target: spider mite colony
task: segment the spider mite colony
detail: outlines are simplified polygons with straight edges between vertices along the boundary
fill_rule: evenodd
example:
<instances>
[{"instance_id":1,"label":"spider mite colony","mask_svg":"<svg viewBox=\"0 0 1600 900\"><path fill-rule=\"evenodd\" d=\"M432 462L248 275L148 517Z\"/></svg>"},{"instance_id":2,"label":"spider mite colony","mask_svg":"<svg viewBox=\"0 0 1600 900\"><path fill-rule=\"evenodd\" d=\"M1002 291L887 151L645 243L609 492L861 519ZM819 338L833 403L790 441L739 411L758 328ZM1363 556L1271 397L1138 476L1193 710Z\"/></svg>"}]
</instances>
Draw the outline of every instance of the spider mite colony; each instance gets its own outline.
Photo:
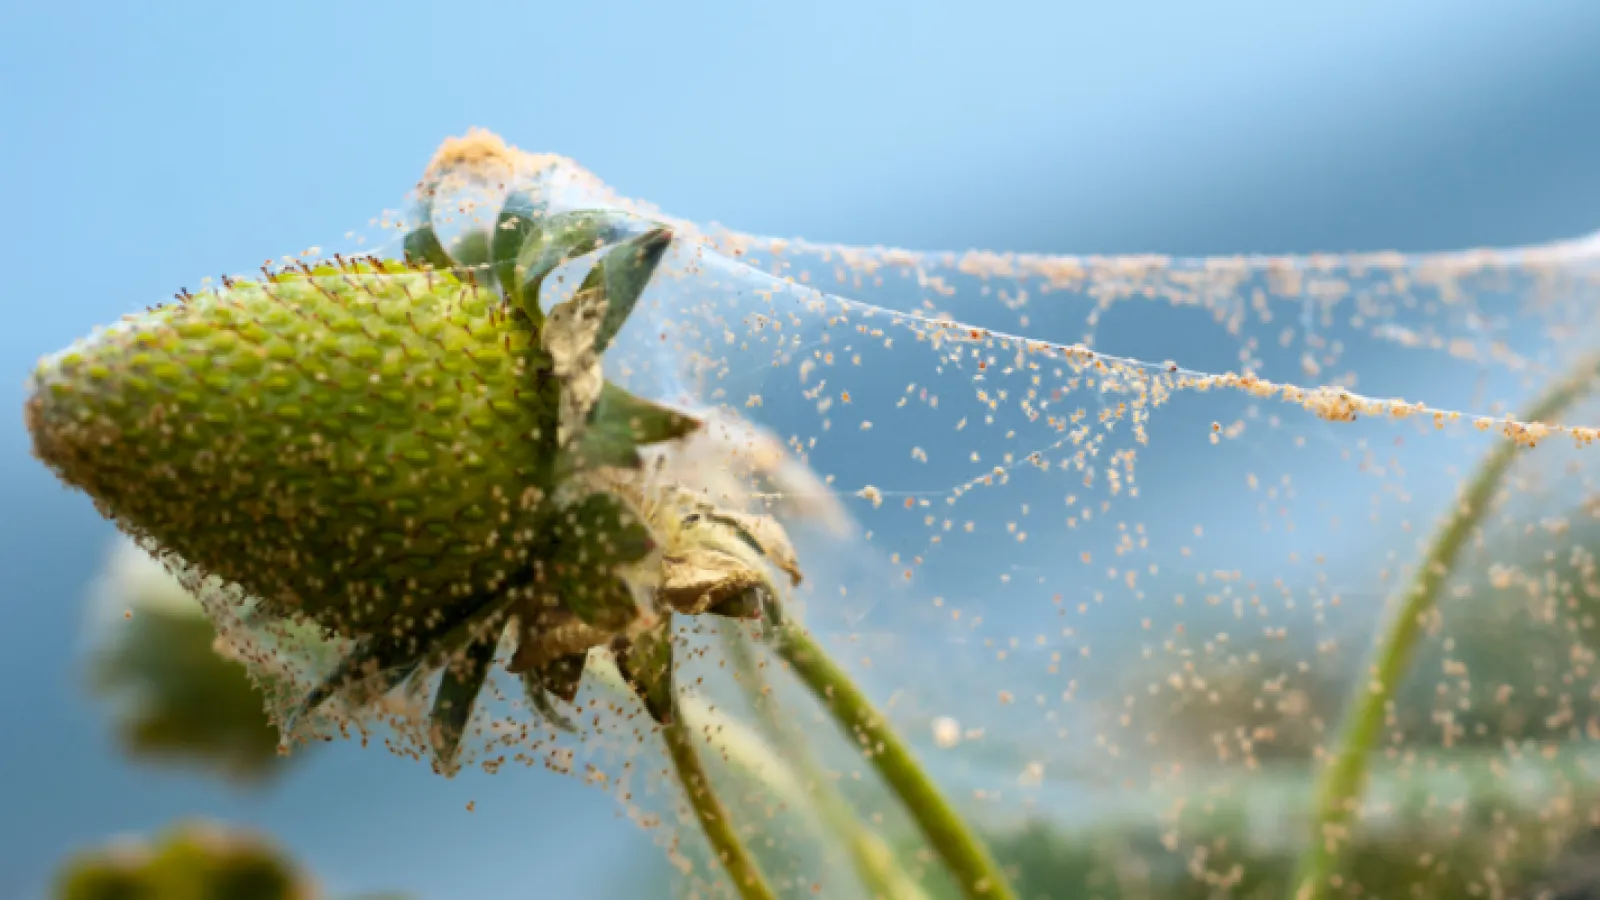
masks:
<instances>
[{"instance_id":1,"label":"spider mite colony","mask_svg":"<svg viewBox=\"0 0 1600 900\"><path fill-rule=\"evenodd\" d=\"M1600 728L1593 438L1600 243L1581 241L1507 251L1206 259L916 252L778 240L699 226L618 195L568 159L520 152L479 131L441 146L408 209L329 255L314 250L220 278L95 333L37 367L25 409L37 456L176 574L218 631L217 652L246 666L278 726L283 748L348 737L425 760L442 774L525 764L573 775L611 792L662 844L692 895L892 897L1520 896L1560 889L1600 812L1592 774Z\"/></svg>"}]
</instances>

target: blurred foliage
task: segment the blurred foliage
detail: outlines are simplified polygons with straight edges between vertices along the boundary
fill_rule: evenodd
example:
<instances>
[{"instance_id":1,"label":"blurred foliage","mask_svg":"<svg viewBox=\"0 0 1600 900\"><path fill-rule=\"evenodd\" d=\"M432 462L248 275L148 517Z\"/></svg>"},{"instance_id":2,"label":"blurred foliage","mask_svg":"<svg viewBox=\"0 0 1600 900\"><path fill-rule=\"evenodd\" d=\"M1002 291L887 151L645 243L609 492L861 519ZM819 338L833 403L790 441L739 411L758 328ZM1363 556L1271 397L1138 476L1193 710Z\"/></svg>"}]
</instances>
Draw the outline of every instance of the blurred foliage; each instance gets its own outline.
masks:
<instances>
[{"instance_id":1,"label":"blurred foliage","mask_svg":"<svg viewBox=\"0 0 1600 900\"><path fill-rule=\"evenodd\" d=\"M1015 887L1022 898L1081 898L1099 900L1134 900L1140 898L1171 900L1214 900L1219 897L1264 900L1287 897L1297 858L1286 852L1263 852L1250 847L1241 835L1220 827L1187 858L1165 853L1157 833L1066 836L1040 824L1033 824L1010 835L990 838L1004 866L1016 873ZM1358 838L1343 869L1347 890L1337 896L1434 900L1478 896L1542 896L1550 900L1600 896L1600 880L1563 861L1559 869L1533 856L1497 866L1486 878L1485 855L1491 841L1481 837L1453 841L1428 838L1420 832L1385 834Z\"/></svg>"},{"instance_id":2,"label":"blurred foliage","mask_svg":"<svg viewBox=\"0 0 1600 900\"><path fill-rule=\"evenodd\" d=\"M1592 652L1559 629L1528 616L1513 603L1496 608L1448 611L1447 638L1425 641L1396 700L1390 733L1404 735L1404 746L1412 749L1494 747L1531 741L1545 743L1591 738L1600 733L1600 692L1572 678L1575 658ZM1355 672L1353 667L1309 666L1315 655L1288 644L1259 646L1237 656L1198 656L1175 667L1170 662L1143 667L1126 682L1128 693L1152 691L1155 705L1142 713L1157 736L1150 753L1163 761L1215 763L1304 761L1331 742Z\"/></svg>"},{"instance_id":3,"label":"blurred foliage","mask_svg":"<svg viewBox=\"0 0 1600 900\"><path fill-rule=\"evenodd\" d=\"M1527 742L1550 743L1600 738L1600 682L1594 679L1596 649L1600 644L1594 611L1600 590L1592 547L1600 546L1600 521L1586 509L1560 519L1572 527L1525 534L1523 516L1472 553L1455 580L1453 593L1440 604L1397 697L1388 731L1411 749L1496 747ZM1247 641L1241 646L1221 645L1175 657L1161 655L1134 669L1122 684L1122 694L1146 698L1143 715L1156 734L1149 753L1162 760L1206 763L1304 761L1332 741L1350 686L1364 663L1365 635L1345 639L1341 657L1292 640Z\"/></svg>"},{"instance_id":4,"label":"blurred foliage","mask_svg":"<svg viewBox=\"0 0 1600 900\"><path fill-rule=\"evenodd\" d=\"M58 875L54 896L62 900L311 900L319 894L304 873L276 848L258 838L212 825L188 824L172 830L154 845L125 842L78 854L65 864Z\"/></svg>"},{"instance_id":5,"label":"blurred foliage","mask_svg":"<svg viewBox=\"0 0 1600 900\"><path fill-rule=\"evenodd\" d=\"M1600 783L1593 776L1600 754L1580 743L1552 753L1511 753L1485 748L1434 751L1427 759L1375 765L1367 813L1341 866L1345 887L1336 898L1443 900L1472 897L1553 900L1600 900L1600 831L1593 813L1600 805ZM1253 773L1202 771L1158 796L1083 783L1079 799L1061 798L1024 821L985 820L982 802L970 807L975 823L1023 900L1280 900L1288 896L1314 784L1304 766L1265 766ZM833 886L851 881L846 867L806 841L803 826L785 819L775 829L791 839L752 847L785 896L835 896ZM893 814L874 824L902 865L933 900L953 900L962 896L907 819ZM662 897L662 883L675 876L663 859L640 862L618 896ZM1066 802L1088 805L1092 821L1068 826L1050 818ZM847 793L858 808L872 808L869 785L854 784ZM697 847L685 847L698 871L705 862Z\"/></svg>"},{"instance_id":6,"label":"blurred foliage","mask_svg":"<svg viewBox=\"0 0 1600 900\"><path fill-rule=\"evenodd\" d=\"M1063 829L1038 819L1010 829L991 831L986 837L1023 900L1279 900L1287 895L1297 862L1294 845L1254 827L1241 803L1208 802L1183 815L1181 823L1109 823L1085 829ZM1549 815L1548 809L1516 811L1493 791L1475 793L1463 814L1446 818L1424 798L1415 796L1398 819L1360 828L1342 866L1344 888L1333 896L1425 900L1470 897L1538 897L1544 900L1592 900L1600 897L1600 829ZM932 895L941 899L960 896L942 879L927 880ZM906 860L921 858L912 840L899 843Z\"/></svg>"},{"instance_id":7,"label":"blurred foliage","mask_svg":"<svg viewBox=\"0 0 1600 900\"><path fill-rule=\"evenodd\" d=\"M1143 714L1156 732L1148 752L1164 761L1225 763L1238 761L1265 762L1308 759L1333 724L1326 717L1343 703L1343 681L1307 667L1303 661L1310 658L1293 647L1268 645L1230 656L1200 655L1175 664L1166 657L1135 668L1124 684L1126 694L1151 696Z\"/></svg>"},{"instance_id":8,"label":"blurred foliage","mask_svg":"<svg viewBox=\"0 0 1600 900\"><path fill-rule=\"evenodd\" d=\"M287 758L279 753L279 734L266 713L264 700L241 664L220 656L213 647L217 634L197 606L193 614L172 610L143 609L130 617L120 634L94 659L90 683L97 694L112 700L117 737L129 757L176 762L193 768L212 770L239 781L258 781L275 773Z\"/></svg>"},{"instance_id":9,"label":"blurred foliage","mask_svg":"<svg viewBox=\"0 0 1600 900\"><path fill-rule=\"evenodd\" d=\"M1526 561L1484 566L1447 605L1419 654L1395 714L1409 746L1433 748L1449 760L1459 753L1529 740L1546 745L1586 738L1600 712L1595 693L1569 677L1589 646L1593 623L1580 596L1593 575L1586 556L1544 544ZM95 691L123 701L116 712L120 738L129 752L255 780L278 770L278 738L243 667L217 652L210 622L175 580L110 567L130 616L112 622L92 664ZM1214 807L1205 818L1168 831L1154 819L1107 821L1095 828L1071 831L1040 821L986 836L1023 897L1161 898L1282 897L1296 861L1290 846L1262 846L1241 810ZM1380 827L1363 826L1344 865L1348 896L1435 898L1466 896L1541 896L1557 900L1600 898L1600 833L1548 819L1548 809L1514 811L1499 786L1473 784L1471 812L1452 819L1471 827L1447 828L1412 811ZM1135 685L1160 684L1162 753L1189 752L1207 762L1296 762L1327 738L1351 673L1288 643L1253 642L1228 654L1202 654L1142 671ZM111 852L79 858L60 883L63 898L308 897L302 884L272 878L292 870L272 867L260 845L243 844L225 866L196 849L216 842L185 832L155 851ZM908 870L922 873L933 896L957 896L920 849L902 853ZM180 889L160 880L187 866L196 887ZM659 866L643 866L654 894L666 873ZM774 858L775 871L811 868ZM788 857L800 847L762 849ZM1269 781L1266 770L1244 785ZM1291 792L1309 796L1309 782ZM234 879L258 878L258 888Z\"/></svg>"},{"instance_id":10,"label":"blurred foliage","mask_svg":"<svg viewBox=\"0 0 1600 900\"><path fill-rule=\"evenodd\" d=\"M203 607L161 565L130 542L119 539L101 576L98 594L91 606L93 643L87 666L89 688L105 703L121 748L131 758L175 765L192 772L213 772L236 781L259 783L280 772L290 757L280 754L279 733L267 714L265 697L243 665L227 653ZM60 868L53 896L66 900L312 900L321 896L307 874L267 839L212 823L181 824L154 842L123 840L75 855ZM401 900L402 894L367 895L361 900Z\"/></svg>"},{"instance_id":11,"label":"blurred foliage","mask_svg":"<svg viewBox=\"0 0 1600 900\"><path fill-rule=\"evenodd\" d=\"M258 782L277 773L288 758L279 754L279 733L267 714L265 699L242 664L217 651L217 632L197 601L158 563L127 542L119 542L102 580L102 614L106 620L97 630L87 672L90 690L105 702L121 748L132 758L182 765L193 770L215 772L238 782Z\"/></svg>"}]
</instances>

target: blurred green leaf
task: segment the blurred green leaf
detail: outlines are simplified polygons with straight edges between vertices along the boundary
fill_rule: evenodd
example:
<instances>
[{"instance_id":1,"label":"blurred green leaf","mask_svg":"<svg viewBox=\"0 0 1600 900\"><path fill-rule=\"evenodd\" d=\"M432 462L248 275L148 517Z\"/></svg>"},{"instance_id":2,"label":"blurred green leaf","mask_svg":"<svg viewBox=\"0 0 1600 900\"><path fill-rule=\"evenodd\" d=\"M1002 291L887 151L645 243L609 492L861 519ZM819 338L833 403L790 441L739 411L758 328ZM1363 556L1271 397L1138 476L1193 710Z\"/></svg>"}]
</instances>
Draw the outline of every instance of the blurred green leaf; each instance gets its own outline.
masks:
<instances>
[{"instance_id":1,"label":"blurred green leaf","mask_svg":"<svg viewBox=\"0 0 1600 900\"><path fill-rule=\"evenodd\" d=\"M266 711L265 697L251 680L244 666L218 654L214 648L217 633L197 605L191 613L177 608L142 608L114 630L91 663L90 680L94 693L110 702L118 740L131 757L169 761L215 770L231 778L253 781L275 774L286 758L279 754L279 736Z\"/></svg>"},{"instance_id":2,"label":"blurred green leaf","mask_svg":"<svg viewBox=\"0 0 1600 900\"><path fill-rule=\"evenodd\" d=\"M213 826L187 825L174 830L155 846L129 846L123 843L79 854L68 861L58 873L53 896L61 900L309 900L315 893L307 876L277 848L259 838Z\"/></svg>"}]
</instances>

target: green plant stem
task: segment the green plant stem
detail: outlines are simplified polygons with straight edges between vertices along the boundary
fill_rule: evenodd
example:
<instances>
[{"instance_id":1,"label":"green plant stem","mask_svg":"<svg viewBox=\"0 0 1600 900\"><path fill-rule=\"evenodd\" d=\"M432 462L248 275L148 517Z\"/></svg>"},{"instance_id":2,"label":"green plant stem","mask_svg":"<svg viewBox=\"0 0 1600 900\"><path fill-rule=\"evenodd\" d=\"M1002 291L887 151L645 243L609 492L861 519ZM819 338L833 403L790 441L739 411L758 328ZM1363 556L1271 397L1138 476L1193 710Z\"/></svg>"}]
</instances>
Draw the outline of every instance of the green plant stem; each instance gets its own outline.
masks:
<instances>
[{"instance_id":1,"label":"green plant stem","mask_svg":"<svg viewBox=\"0 0 1600 900\"><path fill-rule=\"evenodd\" d=\"M858 740L866 757L902 801L932 847L948 867L966 897L987 900L1011 900L1015 896L983 841L972 832L922 769L912 753L846 673L840 669L803 629L791 622L777 626L775 648L798 678L810 689L848 736Z\"/></svg>"},{"instance_id":2,"label":"green plant stem","mask_svg":"<svg viewBox=\"0 0 1600 900\"><path fill-rule=\"evenodd\" d=\"M722 629L723 642L736 677L774 746L783 746L792 767L810 792L810 802L824 826L845 844L857 875L872 897L882 900L926 900L927 895L910 875L901 868L892 851L880 837L864 825L843 795L833 784L810 751L808 742L777 715L775 704L766 691L767 682L757 663L754 649L737 624L725 622Z\"/></svg>"},{"instance_id":3,"label":"green plant stem","mask_svg":"<svg viewBox=\"0 0 1600 900\"><path fill-rule=\"evenodd\" d=\"M775 896L755 862L750 856L735 831L731 819L714 792L681 712L675 702L672 720L662 726L662 735L680 783L710 845L744 900L775 900Z\"/></svg>"},{"instance_id":4,"label":"green plant stem","mask_svg":"<svg viewBox=\"0 0 1600 900\"><path fill-rule=\"evenodd\" d=\"M1320 776L1309 841L1291 887L1293 900L1320 900L1327 895L1355 816L1360 793L1364 789L1369 759L1391 703L1406 675L1426 619L1455 566L1461 551L1487 514L1502 481L1513 462L1520 443L1507 438L1484 459L1450 517L1443 524L1401 599L1396 613L1370 658L1366 680L1358 681L1349 700L1338 751ZM1558 418L1569 406L1592 390L1598 360L1590 357L1541 395L1520 420L1541 424Z\"/></svg>"}]
</instances>

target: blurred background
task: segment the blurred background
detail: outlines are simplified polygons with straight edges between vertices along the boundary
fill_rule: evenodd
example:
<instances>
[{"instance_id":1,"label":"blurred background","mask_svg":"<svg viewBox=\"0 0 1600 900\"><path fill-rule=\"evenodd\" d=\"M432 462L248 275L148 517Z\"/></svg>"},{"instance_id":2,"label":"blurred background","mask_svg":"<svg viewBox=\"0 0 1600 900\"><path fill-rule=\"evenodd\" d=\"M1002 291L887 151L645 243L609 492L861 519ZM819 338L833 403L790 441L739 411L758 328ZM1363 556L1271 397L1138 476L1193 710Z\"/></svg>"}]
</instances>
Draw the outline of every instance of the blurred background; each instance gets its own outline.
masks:
<instances>
[{"instance_id":1,"label":"blurred background","mask_svg":"<svg viewBox=\"0 0 1600 900\"><path fill-rule=\"evenodd\" d=\"M637 890L623 858L655 872L661 856L599 790L533 771L442 780L415 763L346 743L319 749L268 789L245 792L183 773L126 763L86 695L82 637L86 603L113 529L30 457L21 414L24 378L38 356L214 273L241 270L351 229L401 202L440 139L482 124L520 147L569 155L620 190L684 217L763 234L920 248L1188 254L1500 246L1572 237L1600 226L1600 5L1582 1L1508 2L915 3L433 4L5 3L0 14L0 184L11 208L0 227L7 324L0 332L1 400L14 412L0 418L0 714L10 731L0 747L0 897L44 897L56 862L70 851L197 813L271 832L337 895L399 888L418 898L497 896L592 897Z\"/></svg>"}]
</instances>

